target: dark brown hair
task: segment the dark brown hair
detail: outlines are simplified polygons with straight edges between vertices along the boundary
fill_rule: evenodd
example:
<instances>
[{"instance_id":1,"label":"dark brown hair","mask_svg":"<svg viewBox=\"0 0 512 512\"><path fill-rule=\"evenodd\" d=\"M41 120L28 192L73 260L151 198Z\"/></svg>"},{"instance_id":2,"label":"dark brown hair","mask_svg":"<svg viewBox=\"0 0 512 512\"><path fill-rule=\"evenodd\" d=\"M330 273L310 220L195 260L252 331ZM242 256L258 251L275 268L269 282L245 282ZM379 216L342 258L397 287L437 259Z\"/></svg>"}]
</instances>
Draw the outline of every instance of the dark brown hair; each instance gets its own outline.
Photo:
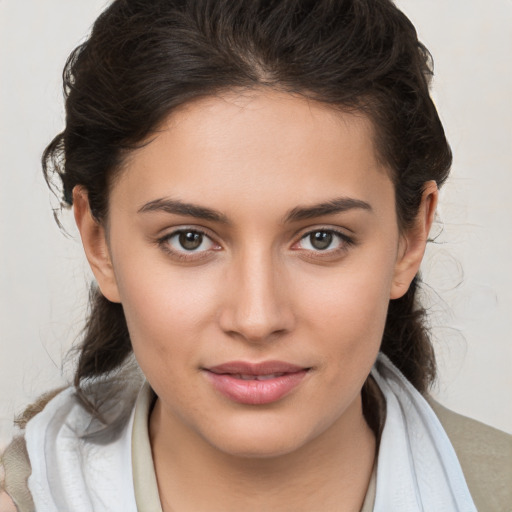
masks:
<instances>
[{"instance_id":1,"label":"dark brown hair","mask_svg":"<svg viewBox=\"0 0 512 512\"><path fill-rule=\"evenodd\" d=\"M425 182L435 180L440 187L447 177L451 163L451 153L429 91L432 69L431 55L419 41L413 24L388 0L115 0L95 23L89 39L73 51L65 66L66 127L43 152L44 175L50 184L55 173L60 178L63 201L71 206L73 186L81 185L87 189L91 210L99 223L107 217L109 190L127 152L141 144L175 108L197 98L239 88L270 87L309 98L339 109L362 112L375 124L377 154L390 170L396 192L396 210L400 229L407 229L417 214ZM435 358L424 322L424 312L415 298L419 280L418 275L403 298L390 301L381 349L422 393L435 378ZM109 302L93 285L90 312L81 344L75 383L78 389L83 381L108 374L119 368L131 353L130 337L121 305Z\"/></svg>"}]
</instances>

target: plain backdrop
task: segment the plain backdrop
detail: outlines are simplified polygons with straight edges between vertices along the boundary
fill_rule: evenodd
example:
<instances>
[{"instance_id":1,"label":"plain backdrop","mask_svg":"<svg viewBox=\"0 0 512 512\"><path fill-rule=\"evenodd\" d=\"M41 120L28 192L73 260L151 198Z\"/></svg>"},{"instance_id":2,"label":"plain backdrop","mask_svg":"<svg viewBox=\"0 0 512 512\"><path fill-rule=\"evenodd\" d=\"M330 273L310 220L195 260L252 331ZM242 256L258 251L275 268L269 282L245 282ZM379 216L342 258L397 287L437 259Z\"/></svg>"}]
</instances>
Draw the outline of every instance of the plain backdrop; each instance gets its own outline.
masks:
<instances>
[{"instance_id":1,"label":"plain backdrop","mask_svg":"<svg viewBox=\"0 0 512 512\"><path fill-rule=\"evenodd\" d=\"M510 199L512 186L512 0L398 0L398 4L417 26L420 37L435 57L434 97L455 155L452 177L442 192L436 243L429 247L423 269L427 289L424 299L431 313L433 335L441 372L433 393L447 407L512 433L512 319L512 273L510 269L512 246L512 211ZM101 0L0 0L0 446L11 436L13 415L44 391L67 382L72 365L63 365L63 358L80 331L86 307L87 285L91 279L69 211L61 217L71 236L64 237L53 220L52 200L40 172L40 155L45 146L63 126L63 107L60 76L67 55L86 35L92 23L108 2Z\"/></svg>"}]
</instances>

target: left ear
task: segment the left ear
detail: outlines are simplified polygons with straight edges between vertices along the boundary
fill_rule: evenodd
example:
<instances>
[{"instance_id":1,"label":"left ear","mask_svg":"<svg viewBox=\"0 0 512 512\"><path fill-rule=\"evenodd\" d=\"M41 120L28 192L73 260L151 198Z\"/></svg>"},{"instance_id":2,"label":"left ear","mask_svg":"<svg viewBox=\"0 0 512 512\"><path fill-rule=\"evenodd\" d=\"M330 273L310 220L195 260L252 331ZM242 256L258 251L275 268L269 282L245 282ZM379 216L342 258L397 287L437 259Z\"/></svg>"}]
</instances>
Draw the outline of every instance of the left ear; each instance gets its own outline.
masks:
<instances>
[{"instance_id":1,"label":"left ear","mask_svg":"<svg viewBox=\"0 0 512 512\"><path fill-rule=\"evenodd\" d=\"M420 266L425 250L430 230L434 219L438 198L438 189L435 181L430 181L425 183L420 206L414 223L408 230L400 235L399 252L395 268L390 295L390 299L396 299L402 297L407 291L413 279L419 270Z\"/></svg>"}]
</instances>

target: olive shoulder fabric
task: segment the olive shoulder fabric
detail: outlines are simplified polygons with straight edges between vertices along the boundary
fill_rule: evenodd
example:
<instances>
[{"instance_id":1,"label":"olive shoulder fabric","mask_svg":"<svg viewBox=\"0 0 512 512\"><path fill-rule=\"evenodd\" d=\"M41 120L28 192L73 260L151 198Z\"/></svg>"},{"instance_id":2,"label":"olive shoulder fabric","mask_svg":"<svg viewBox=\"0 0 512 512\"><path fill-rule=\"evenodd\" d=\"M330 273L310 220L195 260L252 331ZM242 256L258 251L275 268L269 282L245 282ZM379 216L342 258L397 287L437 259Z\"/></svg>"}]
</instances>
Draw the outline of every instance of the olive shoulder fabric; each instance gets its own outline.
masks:
<instances>
[{"instance_id":1,"label":"olive shoulder fabric","mask_svg":"<svg viewBox=\"0 0 512 512\"><path fill-rule=\"evenodd\" d=\"M476 506L479 512L512 512L512 436L499 430L472 419L456 413L450 410L433 400L428 400L448 435L460 462L470 491Z\"/></svg>"}]
</instances>

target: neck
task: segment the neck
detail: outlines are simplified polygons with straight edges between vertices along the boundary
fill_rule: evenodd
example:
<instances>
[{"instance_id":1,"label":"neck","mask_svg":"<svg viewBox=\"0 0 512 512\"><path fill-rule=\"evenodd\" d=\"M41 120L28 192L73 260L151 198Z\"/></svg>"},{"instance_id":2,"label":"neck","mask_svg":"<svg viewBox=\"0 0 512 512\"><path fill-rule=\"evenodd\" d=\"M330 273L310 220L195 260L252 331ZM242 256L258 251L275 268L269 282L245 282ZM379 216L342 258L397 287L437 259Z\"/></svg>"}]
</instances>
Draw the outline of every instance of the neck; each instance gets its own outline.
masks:
<instances>
[{"instance_id":1,"label":"neck","mask_svg":"<svg viewBox=\"0 0 512 512\"><path fill-rule=\"evenodd\" d=\"M329 510L359 511L362 506L374 464L376 444L374 434L365 421L362 412L361 401L359 397L335 424L309 442L293 452L274 457L257 458L240 457L222 452L182 425L163 409L161 402L157 401L150 419L150 436L155 468L163 510L177 512L190 510L207 512L238 510L299 510L306 511Z\"/></svg>"}]
</instances>

